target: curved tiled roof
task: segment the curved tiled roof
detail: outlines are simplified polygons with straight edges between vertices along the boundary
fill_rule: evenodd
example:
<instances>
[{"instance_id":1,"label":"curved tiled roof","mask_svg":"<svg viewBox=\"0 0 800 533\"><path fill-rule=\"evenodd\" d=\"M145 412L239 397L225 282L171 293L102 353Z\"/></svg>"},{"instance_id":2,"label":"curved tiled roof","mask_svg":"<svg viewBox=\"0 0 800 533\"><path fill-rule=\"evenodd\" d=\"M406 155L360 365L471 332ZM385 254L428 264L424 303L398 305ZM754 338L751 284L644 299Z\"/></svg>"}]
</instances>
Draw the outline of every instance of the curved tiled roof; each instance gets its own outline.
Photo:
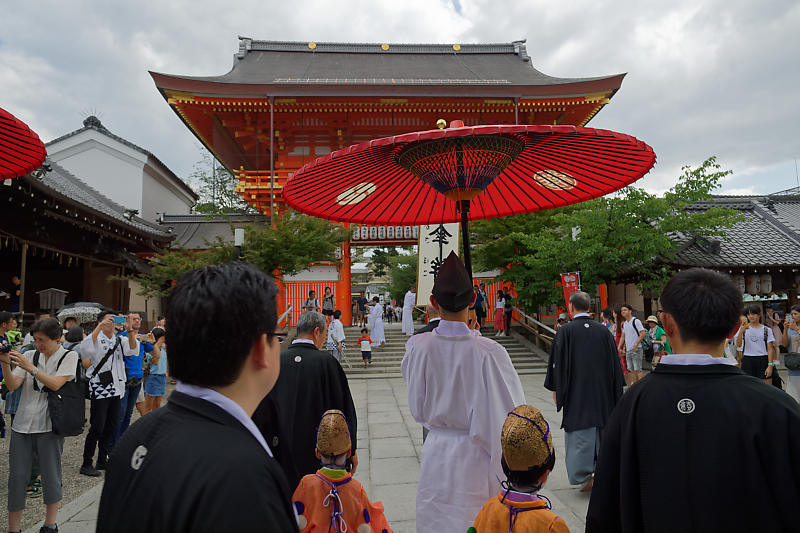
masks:
<instances>
[{"instance_id":1,"label":"curved tiled roof","mask_svg":"<svg viewBox=\"0 0 800 533\"><path fill-rule=\"evenodd\" d=\"M683 235L673 240L682 247L670 262L678 265L712 267L760 267L778 265L800 265L800 196L714 196L710 201L694 204L688 208L694 210L704 210L714 207L736 209L745 219L726 229L726 238L693 238Z\"/></svg>"},{"instance_id":2,"label":"curved tiled roof","mask_svg":"<svg viewBox=\"0 0 800 533\"><path fill-rule=\"evenodd\" d=\"M51 171L29 174L30 178L60 196L66 201L85 207L111 220L117 224L160 241L168 241L173 239L172 235L157 225L144 220L136 216L127 217L125 208L102 194L56 163L48 162Z\"/></svg>"},{"instance_id":3,"label":"curved tiled roof","mask_svg":"<svg viewBox=\"0 0 800 533\"><path fill-rule=\"evenodd\" d=\"M463 87L467 86L550 87L560 92L557 86L574 86L567 92L576 94L604 90L617 91L625 74L584 78L560 78L546 75L533 67L524 40L497 44L423 44L361 43L317 43L286 41L263 41L240 37L239 50L235 55L233 69L224 75L207 77L177 76L151 73L160 87L182 90L178 87L167 87L169 80L177 80L238 85L371 86L418 86Z\"/></svg>"}]
</instances>

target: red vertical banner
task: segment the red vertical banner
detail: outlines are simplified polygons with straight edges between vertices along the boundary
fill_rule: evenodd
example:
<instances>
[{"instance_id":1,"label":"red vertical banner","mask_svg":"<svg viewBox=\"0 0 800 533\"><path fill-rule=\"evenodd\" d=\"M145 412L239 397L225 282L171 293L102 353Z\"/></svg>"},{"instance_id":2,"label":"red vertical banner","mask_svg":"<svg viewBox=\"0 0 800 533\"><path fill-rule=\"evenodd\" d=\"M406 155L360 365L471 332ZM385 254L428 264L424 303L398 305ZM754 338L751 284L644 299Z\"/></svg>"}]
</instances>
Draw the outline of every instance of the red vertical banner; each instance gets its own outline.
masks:
<instances>
[{"instance_id":1,"label":"red vertical banner","mask_svg":"<svg viewBox=\"0 0 800 533\"><path fill-rule=\"evenodd\" d=\"M580 272L561 273L561 281L565 302L566 308L569 309L569 297L575 292L580 290Z\"/></svg>"},{"instance_id":2,"label":"red vertical banner","mask_svg":"<svg viewBox=\"0 0 800 533\"><path fill-rule=\"evenodd\" d=\"M598 292L600 300L600 310L608 308L608 291L606 283L601 283L603 284L598 285Z\"/></svg>"}]
</instances>

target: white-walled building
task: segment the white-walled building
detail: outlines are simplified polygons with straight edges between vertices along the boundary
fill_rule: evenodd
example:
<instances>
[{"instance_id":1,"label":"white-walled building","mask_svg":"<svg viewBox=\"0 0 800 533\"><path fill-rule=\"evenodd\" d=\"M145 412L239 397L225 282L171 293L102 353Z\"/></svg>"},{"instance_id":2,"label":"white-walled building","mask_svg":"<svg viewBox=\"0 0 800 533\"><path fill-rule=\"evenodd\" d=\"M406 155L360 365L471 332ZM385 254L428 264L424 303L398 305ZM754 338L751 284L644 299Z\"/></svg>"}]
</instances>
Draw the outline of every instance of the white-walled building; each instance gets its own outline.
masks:
<instances>
[{"instance_id":1,"label":"white-walled building","mask_svg":"<svg viewBox=\"0 0 800 533\"><path fill-rule=\"evenodd\" d=\"M152 153L110 132L97 117L89 116L83 123L84 127L54 140L46 144L49 159L72 173L105 196L128 209L138 212L140 217L150 222L157 222L161 213L176 215L189 214L199 198L197 194Z\"/></svg>"}]
</instances>

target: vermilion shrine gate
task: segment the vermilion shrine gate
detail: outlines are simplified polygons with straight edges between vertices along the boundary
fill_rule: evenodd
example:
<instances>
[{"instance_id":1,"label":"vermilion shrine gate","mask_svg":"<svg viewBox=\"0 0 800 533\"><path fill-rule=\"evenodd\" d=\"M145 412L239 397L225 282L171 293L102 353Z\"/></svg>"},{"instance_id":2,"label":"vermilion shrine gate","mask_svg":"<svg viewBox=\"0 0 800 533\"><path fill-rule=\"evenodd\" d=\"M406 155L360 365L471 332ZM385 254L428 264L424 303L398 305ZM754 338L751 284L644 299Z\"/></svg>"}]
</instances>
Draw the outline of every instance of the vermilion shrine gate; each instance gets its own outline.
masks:
<instances>
[{"instance_id":1,"label":"vermilion shrine gate","mask_svg":"<svg viewBox=\"0 0 800 533\"><path fill-rule=\"evenodd\" d=\"M251 206L269 216L279 216L285 210L281 190L292 173L314 158L365 140L433 128L438 119L463 121L465 125L494 124L543 124L586 125L618 90L625 74L591 78L554 78L533 68L524 41L499 44L370 44L259 41L241 37L232 70L223 76L195 77L151 73L157 87L174 111L216 158L240 179L236 189ZM380 228L354 228L354 237L344 246L341 267L316 267L299 277L285 279L281 286L280 312L293 305L293 324L308 290L315 289L320 296L324 287L331 286L346 324L351 321L350 246L417 245L416 227Z\"/></svg>"}]
</instances>

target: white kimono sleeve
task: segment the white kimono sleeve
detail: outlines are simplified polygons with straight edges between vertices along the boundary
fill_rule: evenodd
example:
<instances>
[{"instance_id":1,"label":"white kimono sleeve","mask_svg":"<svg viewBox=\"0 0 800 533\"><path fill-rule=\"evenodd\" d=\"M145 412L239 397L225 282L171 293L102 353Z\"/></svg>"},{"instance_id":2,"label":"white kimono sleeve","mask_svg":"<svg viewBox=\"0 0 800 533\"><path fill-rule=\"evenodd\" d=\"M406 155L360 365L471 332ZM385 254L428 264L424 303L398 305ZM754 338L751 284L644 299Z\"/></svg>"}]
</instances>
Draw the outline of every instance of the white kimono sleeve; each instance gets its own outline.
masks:
<instances>
[{"instance_id":1,"label":"white kimono sleeve","mask_svg":"<svg viewBox=\"0 0 800 533\"><path fill-rule=\"evenodd\" d=\"M476 379L476 388L472 403L473 407L469 432L471 441L490 455L491 466L490 481L496 482L497 477L504 478L501 466L502 451L500 438L502 427L509 412L525 402L524 392L519 378L507 353L503 348L501 352L494 352L484 360L478 382Z\"/></svg>"}]
</instances>

